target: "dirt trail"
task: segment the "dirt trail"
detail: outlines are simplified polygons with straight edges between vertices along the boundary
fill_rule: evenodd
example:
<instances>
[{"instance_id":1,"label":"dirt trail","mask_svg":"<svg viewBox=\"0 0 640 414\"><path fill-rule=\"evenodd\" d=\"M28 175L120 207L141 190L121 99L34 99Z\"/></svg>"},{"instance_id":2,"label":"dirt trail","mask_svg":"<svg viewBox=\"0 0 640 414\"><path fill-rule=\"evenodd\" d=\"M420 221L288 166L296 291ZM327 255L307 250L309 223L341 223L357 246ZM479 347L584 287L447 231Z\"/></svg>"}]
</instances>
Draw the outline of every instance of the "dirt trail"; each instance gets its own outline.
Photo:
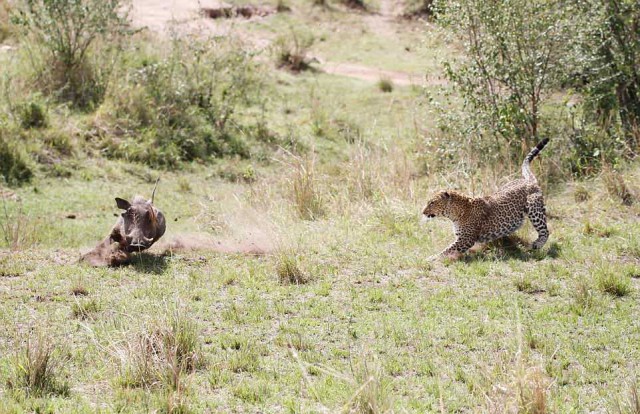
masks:
<instances>
[{"instance_id":1,"label":"dirt trail","mask_svg":"<svg viewBox=\"0 0 640 414\"><path fill-rule=\"evenodd\" d=\"M348 63L336 63L326 62L319 65L324 72L331 74L351 77L367 81L376 82L382 79L389 80L395 85L405 86L416 85L445 85L447 80L433 77L433 78L422 75L399 71L393 71L378 69L356 64Z\"/></svg>"},{"instance_id":2,"label":"dirt trail","mask_svg":"<svg viewBox=\"0 0 640 414\"><path fill-rule=\"evenodd\" d=\"M268 47L270 40L265 37L258 38L254 35L251 39L238 28L238 24L246 24L259 17L248 19L212 19L204 17L200 11L204 8L220 8L228 5L220 0L133 0L131 11L132 24L136 27L145 27L154 32L166 34L172 30L176 30L181 33L203 33L209 35L223 36L232 34L240 37L261 49ZM426 79L424 75L398 71L392 71L351 63L336 63L329 60L319 59L318 66L320 70L330 74L355 78L375 83L381 79L386 79L397 85L405 86L409 85L436 84L443 84L443 80L435 79ZM366 15L364 19L371 31L383 36L393 37L397 36L396 29L401 23L396 21L396 10L399 6L396 0L381 0L379 12Z\"/></svg>"}]
</instances>

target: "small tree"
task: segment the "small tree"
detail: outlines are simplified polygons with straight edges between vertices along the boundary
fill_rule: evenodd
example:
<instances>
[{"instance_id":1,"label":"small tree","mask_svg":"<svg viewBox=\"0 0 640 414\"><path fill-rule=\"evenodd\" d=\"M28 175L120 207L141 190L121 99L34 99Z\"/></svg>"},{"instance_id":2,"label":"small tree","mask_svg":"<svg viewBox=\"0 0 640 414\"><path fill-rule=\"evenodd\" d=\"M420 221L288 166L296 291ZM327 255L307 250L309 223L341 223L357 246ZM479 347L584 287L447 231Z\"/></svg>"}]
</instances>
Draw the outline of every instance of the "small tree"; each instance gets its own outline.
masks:
<instances>
[{"instance_id":1,"label":"small tree","mask_svg":"<svg viewBox=\"0 0 640 414\"><path fill-rule=\"evenodd\" d=\"M101 39L106 44L112 44L114 39L127 32L126 9L123 0L25 0L23 7L18 10L14 16L14 22L22 28L25 35L32 37L45 53L45 63L41 70L48 75L44 82L46 92L59 92L62 99L70 101L77 106L85 107L100 101L104 95L105 79L96 79L96 73L87 60L92 47Z\"/></svg>"},{"instance_id":2,"label":"small tree","mask_svg":"<svg viewBox=\"0 0 640 414\"><path fill-rule=\"evenodd\" d=\"M454 84L464 101L465 110L470 114L472 125L468 125L469 130L481 135L487 134L499 137L497 143L519 153L528 149L532 141L537 140L540 129L541 107L547 93L561 76L563 53L567 40L565 13L566 9L560 1L507 0L503 1L460 0L456 1L441 1L436 4L438 20L462 39L467 58L457 64L447 63L445 67L447 76Z\"/></svg>"}]
</instances>

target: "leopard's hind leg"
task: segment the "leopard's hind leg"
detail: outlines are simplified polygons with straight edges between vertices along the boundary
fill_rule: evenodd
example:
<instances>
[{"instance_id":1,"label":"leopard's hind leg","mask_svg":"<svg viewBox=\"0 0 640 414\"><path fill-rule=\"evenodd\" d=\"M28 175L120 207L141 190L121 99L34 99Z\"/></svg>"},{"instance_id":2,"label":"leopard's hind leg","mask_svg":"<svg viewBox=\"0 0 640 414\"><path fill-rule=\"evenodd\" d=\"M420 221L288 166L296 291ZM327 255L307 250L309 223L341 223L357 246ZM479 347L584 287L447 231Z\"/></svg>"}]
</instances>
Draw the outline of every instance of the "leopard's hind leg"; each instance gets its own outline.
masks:
<instances>
[{"instance_id":1,"label":"leopard's hind leg","mask_svg":"<svg viewBox=\"0 0 640 414\"><path fill-rule=\"evenodd\" d=\"M549 233L546 222L546 212L543 197L541 192L537 192L529 195L527 198L527 215L538 234L538 238L532 244L533 249L538 249L542 248L548 239Z\"/></svg>"}]
</instances>

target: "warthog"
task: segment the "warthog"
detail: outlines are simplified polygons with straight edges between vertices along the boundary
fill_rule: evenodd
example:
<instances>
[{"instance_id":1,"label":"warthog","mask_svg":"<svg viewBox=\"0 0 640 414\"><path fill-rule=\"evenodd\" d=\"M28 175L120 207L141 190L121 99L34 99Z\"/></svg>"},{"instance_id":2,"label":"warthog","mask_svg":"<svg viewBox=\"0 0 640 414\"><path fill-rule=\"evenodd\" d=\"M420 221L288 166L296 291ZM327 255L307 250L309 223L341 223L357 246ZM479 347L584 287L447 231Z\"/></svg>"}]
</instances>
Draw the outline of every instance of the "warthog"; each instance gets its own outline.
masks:
<instances>
[{"instance_id":1,"label":"warthog","mask_svg":"<svg viewBox=\"0 0 640 414\"><path fill-rule=\"evenodd\" d=\"M85 261L94 266L115 266L127 263L130 258L130 254L148 249L165 233L166 225L163 213L153 205L154 196L158 181L156 182L151 199L147 200L141 196L135 196L131 202L120 198L115 198L118 208L125 210L118 219L108 236L92 250L81 257L81 261Z\"/></svg>"}]
</instances>

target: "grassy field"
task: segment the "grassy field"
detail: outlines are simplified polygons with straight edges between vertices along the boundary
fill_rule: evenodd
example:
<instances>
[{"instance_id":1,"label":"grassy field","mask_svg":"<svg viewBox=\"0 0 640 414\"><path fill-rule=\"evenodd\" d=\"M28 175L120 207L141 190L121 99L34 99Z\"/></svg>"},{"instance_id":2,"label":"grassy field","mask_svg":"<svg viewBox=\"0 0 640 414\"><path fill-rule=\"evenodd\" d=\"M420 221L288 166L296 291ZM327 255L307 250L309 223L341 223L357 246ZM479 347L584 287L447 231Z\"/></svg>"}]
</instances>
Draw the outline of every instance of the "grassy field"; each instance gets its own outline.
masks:
<instances>
[{"instance_id":1,"label":"grassy field","mask_svg":"<svg viewBox=\"0 0 640 414\"><path fill-rule=\"evenodd\" d=\"M296 74L276 70L259 55L265 73L258 104L241 110L234 122L265 123L279 140L250 147L251 157L232 156L208 162L199 159L163 170L103 155L92 143L113 107L87 113L71 113L68 108L47 103L50 125L19 136L34 153L61 157L52 163L40 162L31 181L18 187L1 186L0 237L0 413L80 413L209 413L387 413L391 412L638 413L638 362L640 358L640 166L636 163L580 181L558 179L552 157L563 141L553 139L534 166L545 192L551 236L543 251L531 251L514 240L498 242L455 263L432 258L454 240L450 224L442 220L420 223L420 211L429 196L446 187L477 195L489 193L518 173L518 165L491 165L471 173L460 159L441 169L425 143L438 132L427 94L440 91L436 86L395 86L385 93L377 82L313 71ZM372 15L347 12L340 5L326 11L294 3L294 12L241 25L247 37L276 37L291 28L310 30L316 39L309 53L332 62L358 63L377 69L440 74L440 60L451 52L436 32L416 22L387 21L381 32L371 27ZM167 217L167 234L147 252L135 255L130 266L92 269L77 259L108 233L118 214L113 197L149 196L158 175L162 178L154 201ZM536 234L528 223L517 235L530 243ZM52 138L72 149L69 153L55 152ZM169 248L176 239L191 249ZM12 50L0 57L13 65Z\"/></svg>"}]
</instances>

